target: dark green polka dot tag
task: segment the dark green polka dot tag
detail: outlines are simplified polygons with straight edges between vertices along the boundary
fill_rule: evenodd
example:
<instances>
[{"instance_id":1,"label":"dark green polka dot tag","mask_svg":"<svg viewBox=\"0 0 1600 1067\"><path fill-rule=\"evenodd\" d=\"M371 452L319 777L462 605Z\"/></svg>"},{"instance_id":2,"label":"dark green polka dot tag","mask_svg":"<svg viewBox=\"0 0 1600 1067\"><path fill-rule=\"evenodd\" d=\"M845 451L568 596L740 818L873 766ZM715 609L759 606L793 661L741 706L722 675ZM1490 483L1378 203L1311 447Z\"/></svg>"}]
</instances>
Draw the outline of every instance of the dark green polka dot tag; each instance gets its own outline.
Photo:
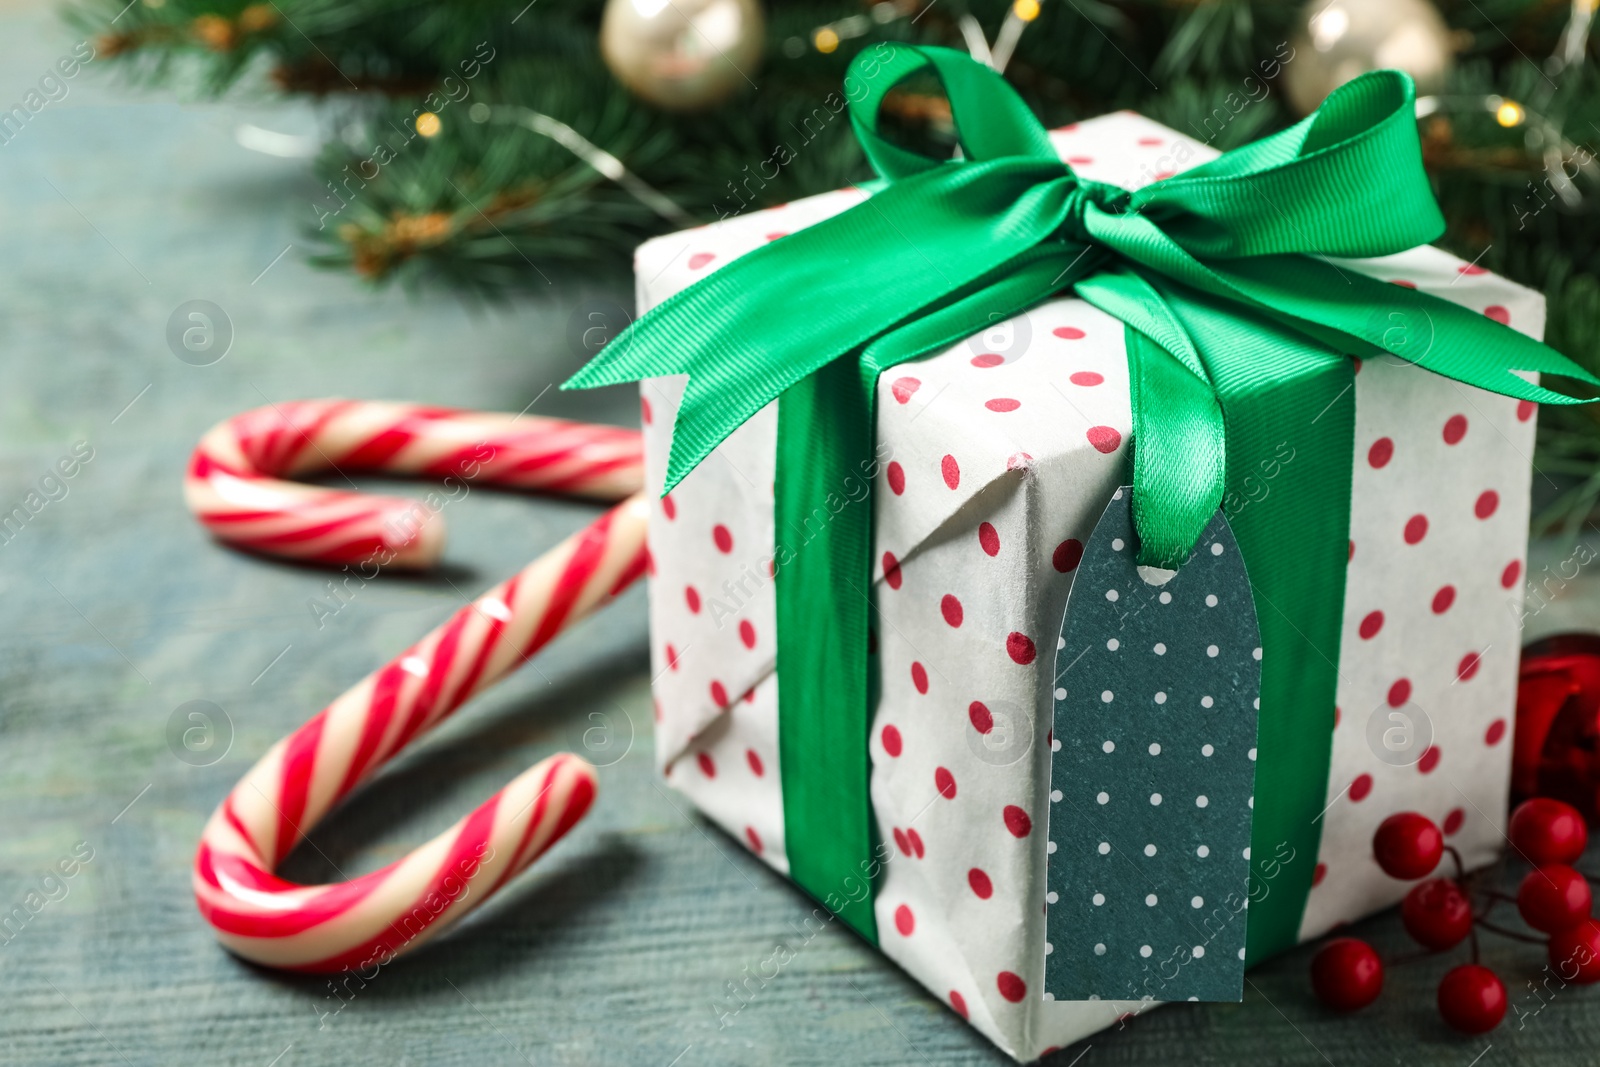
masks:
<instances>
[{"instance_id":1,"label":"dark green polka dot tag","mask_svg":"<svg viewBox=\"0 0 1600 1067\"><path fill-rule=\"evenodd\" d=\"M1161 585L1148 583L1137 568L1130 488L1118 489L1090 539L1075 575L1057 651L1049 839L1046 995L1063 1000L1239 1001L1242 996L1261 650L1251 587L1233 533L1219 510L1190 558Z\"/></svg>"}]
</instances>

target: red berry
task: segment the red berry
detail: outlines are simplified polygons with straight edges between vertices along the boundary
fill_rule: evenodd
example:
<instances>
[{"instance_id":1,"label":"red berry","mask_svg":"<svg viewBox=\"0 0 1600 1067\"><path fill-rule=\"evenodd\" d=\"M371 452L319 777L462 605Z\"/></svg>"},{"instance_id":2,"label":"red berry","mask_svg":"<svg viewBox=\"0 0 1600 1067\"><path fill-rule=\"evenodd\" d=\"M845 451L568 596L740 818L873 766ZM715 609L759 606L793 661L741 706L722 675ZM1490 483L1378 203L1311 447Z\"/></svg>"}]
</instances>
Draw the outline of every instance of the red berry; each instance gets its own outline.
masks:
<instances>
[{"instance_id":1,"label":"red berry","mask_svg":"<svg viewBox=\"0 0 1600 1067\"><path fill-rule=\"evenodd\" d=\"M1515 849L1531 864L1560 863L1571 864L1584 852L1587 842L1587 827L1581 814L1568 804L1550 798L1536 797L1524 802L1514 810L1509 825L1509 837Z\"/></svg>"},{"instance_id":2,"label":"red berry","mask_svg":"<svg viewBox=\"0 0 1600 1067\"><path fill-rule=\"evenodd\" d=\"M1519 888L1517 896L1518 911L1529 925L1542 932L1551 933L1568 928L1590 916L1591 892L1585 876L1566 864L1545 864L1526 875Z\"/></svg>"},{"instance_id":3,"label":"red berry","mask_svg":"<svg viewBox=\"0 0 1600 1067\"><path fill-rule=\"evenodd\" d=\"M1313 989L1319 1001L1338 1011L1354 1011L1371 1003L1381 992L1384 975L1383 964L1372 947L1365 942L1354 938L1339 938L1328 942L1317 953L1312 961L1311 974Z\"/></svg>"},{"instance_id":4,"label":"red berry","mask_svg":"<svg viewBox=\"0 0 1600 1067\"><path fill-rule=\"evenodd\" d=\"M1404 927L1417 942L1430 949L1443 950L1459 944L1471 931L1473 916L1470 900L1455 881L1444 878L1433 878L1418 884L1407 893L1401 905L1401 914Z\"/></svg>"},{"instance_id":5,"label":"red berry","mask_svg":"<svg viewBox=\"0 0 1600 1067\"><path fill-rule=\"evenodd\" d=\"M1504 1018L1508 1004L1507 992L1502 982L1491 969L1475 964L1458 966L1446 974L1439 987L1437 1000L1439 1011L1446 1022L1458 1031L1470 1034L1484 1033L1496 1027Z\"/></svg>"},{"instance_id":6,"label":"red berry","mask_svg":"<svg viewBox=\"0 0 1600 1067\"><path fill-rule=\"evenodd\" d=\"M1375 859L1386 874L1396 879L1409 880L1424 877L1436 868L1443 853L1443 837L1437 826L1425 816L1411 811L1388 816L1380 825L1374 835L1373 848Z\"/></svg>"},{"instance_id":7,"label":"red berry","mask_svg":"<svg viewBox=\"0 0 1600 1067\"><path fill-rule=\"evenodd\" d=\"M1600 980L1600 923L1591 918L1553 934L1547 948L1550 965L1561 979L1580 984L1590 984Z\"/></svg>"}]
</instances>

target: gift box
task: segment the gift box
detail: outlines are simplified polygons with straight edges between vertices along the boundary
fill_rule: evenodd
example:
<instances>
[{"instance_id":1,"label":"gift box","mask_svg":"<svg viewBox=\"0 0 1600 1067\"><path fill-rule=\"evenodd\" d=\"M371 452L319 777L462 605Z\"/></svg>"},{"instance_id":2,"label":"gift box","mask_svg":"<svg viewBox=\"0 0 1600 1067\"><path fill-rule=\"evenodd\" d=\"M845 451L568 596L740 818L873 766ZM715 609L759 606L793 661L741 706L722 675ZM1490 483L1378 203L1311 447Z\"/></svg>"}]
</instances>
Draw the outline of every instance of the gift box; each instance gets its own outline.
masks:
<instances>
[{"instance_id":1,"label":"gift box","mask_svg":"<svg viewBox=\"0 0 1600 1067\"><path fill-rule=\"evenodd\" d=\"M878 375L872 461L837 484L802 521L778 522L783 471L779 402L762 405L663 496L686 380L681 374L645 379L641 399L652 512L650 602L658 764L669 783L776 872L793 875L819 902L818 923L843 915L935 996L1017 1060L1029 1060L1170 997L1108 988L1083 1000L1054 1000L1046 988L1047 953L1101 953L1100 933L1062 921L1073 944L1052 945L1046 931L1055 869L1086 861L1053 860L1052 805L1078 784L1051 778L1062 677L1063 614L1097 522L1135 477L1130 453L1137 425L1125 323L1081 298L1062 294ZM1291 728L1324 755L1301 766L1283 745L1261 754L1275 780L1304 779L1297 835L1249 861L1248 901L1258 909L1277 891L1277 949L1396 902L1408 887L1382 874L1371 856L1372 832L1387 815L1407 809L1433 817L1470 868L1497 856L1507 796L1535 405L1436 374L1424 358L1369 357L1325 410L1354 402L1342 609L1335 607L1337 662L1326 662L1333 707L1307 706ZM794 825L793 778L818 778L805 761L828 754L782 750L789 707L779 708L780 571L827 534L831 516L871 501L871 570L852 591L869 605L870 728L859 743L869 774L873 864L831 883L793 873L827 837ZM859 206L875 192L853 187L650 241L635 256L641 314L755 251ZM1215 158L1207 145L1128 111L1049 132L1049 144L1082 180L1135 191ZM1537 339L1544 325L1542 297L1430 246L1373 259L1338 261L1335 268L1432 294ZM1234 524L1309 475L1307 443L1321 433L1318 414L1268 450L1277 460L1230 472L1220 510ZM1258 588L1255 611L1295 617L1301 605L1264 603ZM1211 752L1169 753L1203 773Z\"/></svg>"}]
</instances>

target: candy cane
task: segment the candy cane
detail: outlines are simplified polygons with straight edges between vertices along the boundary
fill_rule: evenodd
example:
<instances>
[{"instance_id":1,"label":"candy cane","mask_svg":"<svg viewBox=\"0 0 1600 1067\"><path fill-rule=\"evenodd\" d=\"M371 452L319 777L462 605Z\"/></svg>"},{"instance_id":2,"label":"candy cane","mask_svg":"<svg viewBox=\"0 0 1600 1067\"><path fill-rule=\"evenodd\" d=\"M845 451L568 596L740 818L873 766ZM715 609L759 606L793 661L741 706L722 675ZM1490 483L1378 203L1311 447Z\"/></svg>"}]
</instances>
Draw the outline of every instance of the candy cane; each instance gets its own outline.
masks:
<instances>
[{"instance_id":1,"label":"candy cane","mask_svg":"<svg viewBox=\"0 0 1600 1067\"><path fill-rule=\"evenodd\" d=\"M584 759L563 752L524 772L451 829L381 870L338 884L304 887L276 877L273 870L322 817L403 748L534 654L567 625L618 594L645 570L647 502L637 493L514 576L484 594L277 744L244 776L210 818L199 843L192 880L199 909L226 948L267 966L316 972L374 968L421 944L465 915L544 852L584 815L595 796L595 771ZM224 539L262 551L329 563L349 559L384 507L412 504L280 482L261 472L300 473L328 465L478 476L504 484L569 490L597 497L635 489L640 478L637 433L578 424L345 401L310 401L261 409L221 424L208 433L192 460L185 494L198 515ZM456 470L464 449L491 448L479 472ZM438 553L439 541L407 540L413 566Z\"/></svg>"},{"instance_id":2,"label":"candy cane","mask_svg":"<svg viewBox=\"0 0 1600 1067\"><path fill-rule=\"evenodd\" d=\"M642 448L638 431L533 416L483 413L389 402L314 400L269 405L223 421L206 433L190 459L184 493L189 507L216 538L261 553L311 562L424 568L438 561L445 532L438 510L418 501L301 484L281 479L321 472L381 471L563 493L604 500L617 500L642 486Z\"/></svg>"}]
</instances>

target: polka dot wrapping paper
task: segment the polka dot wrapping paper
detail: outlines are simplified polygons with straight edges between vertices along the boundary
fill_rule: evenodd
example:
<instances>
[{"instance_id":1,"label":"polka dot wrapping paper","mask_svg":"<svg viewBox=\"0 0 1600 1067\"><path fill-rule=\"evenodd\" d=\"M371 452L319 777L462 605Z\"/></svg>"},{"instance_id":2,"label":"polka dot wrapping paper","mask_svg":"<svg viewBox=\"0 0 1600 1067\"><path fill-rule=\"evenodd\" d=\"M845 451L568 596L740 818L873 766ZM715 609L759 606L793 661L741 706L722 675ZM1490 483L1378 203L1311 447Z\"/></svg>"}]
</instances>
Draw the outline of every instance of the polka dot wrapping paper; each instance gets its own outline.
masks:
<instances>
[{"instance_id":1,"label":"polka dot wrapping paper","mask_svg":"<svg viewBox=\"0 0 1600 1067\"><path fill-rule=\"evenodd\" d=\"M895 367L878 381L879 474L874 485L873 645L878 688L869 743L875 828L889 855L873 899L882 952L1013 1057L1026 1061L1149 1007L1134 1000L1046 1000L1047 874L1052 788L1051 762L1055 648L1070 587L1098 519L1128 475L1129 383L1122 324L1074 297L1052 300L928 359ZM1388 359L1372 359L1357 374L1351 539L1329 777L1317 856L1253 858L1258 874L1266 861L1316 865L1300 933L1306 939L1398 901L1406 886L1384 876L1369 855L1372 831L1388 813L1416 809L1438 821L1471 867L1490 862L1498 852L1508 780L1534 421L1532 408ZM658 761L667 780L728 834L780 873L788 873L779 753L772 559L776 410L772 405L744 424L668 496L655 502L651 520L650 602ZM752 249L855 205L867 194L849 188L647 242L635 256L641 312ZM1133 113L1118 113L1052 133L1058 151L1084 177L1133 189L1214 157L1212 149ZM1348 266L1471 307L1535 337L1543 332L1541 297L1431 247ZM648 483L660 493L683 378L645 381L641 399ZM1369 742L1368 725L1394 711L1420 718L1427 745L1404 763ZM1271 499L1271 477L1232 486L1244 508Z\"/></svg>"},{"instance_id":2,"label":"polka dot wrapping paper","mask_svg":"<svg viewBox=\"0 0 1600 1067\"><path fill-rule=\"evenodd\" d=\"M1054 732L1049 824L1045 992L1057 1000L1128 999L1234 1001L1242 999L1256 749L1262 651L1250 584L1238 545L1220 510L1179 570L1145 577L1136 565L1131 486L1115 491L1077 566L1055 655Z\"/></svg>"}]
</instances>

